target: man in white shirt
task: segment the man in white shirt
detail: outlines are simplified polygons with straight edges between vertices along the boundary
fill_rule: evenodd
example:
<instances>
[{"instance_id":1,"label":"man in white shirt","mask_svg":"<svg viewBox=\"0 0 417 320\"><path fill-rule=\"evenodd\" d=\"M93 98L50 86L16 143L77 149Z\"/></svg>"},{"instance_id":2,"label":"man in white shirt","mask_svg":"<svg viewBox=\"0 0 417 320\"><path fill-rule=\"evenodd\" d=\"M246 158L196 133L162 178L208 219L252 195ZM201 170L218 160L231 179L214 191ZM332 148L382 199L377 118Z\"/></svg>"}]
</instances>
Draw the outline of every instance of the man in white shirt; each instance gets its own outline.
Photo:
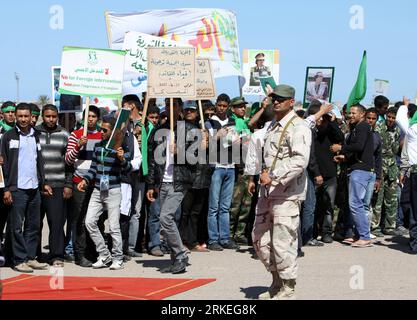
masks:
<instances>
[{"instance_id":1,"label":"man in white shirt","mask_svg":"<svg viewBox=\"0 0 417 320\"><path fill-rule=\"evenodd\" d=\"M39 238L40 222L40 190L44 191L45 196L52 195L52 190L49 185L45 185L44 166L40 145L39 138L40 133L34 130L31 125L31 106L25 103L21 103L16 108L17 126L3 135L1 149L1 155L4 160L3 164L5 185L4 197L3 199L6 205L10 205L11 209L8 219L8 232L10 237L12 260L13 267L15 271L27 273L32 273L34 268L42 270L47 268L46 264L39 263L36 259L36 255Z\"/></svg>"},{"instance_id":2,"label":"man in white shirt","mask_svg":"<svg viewBox=\"0 0 417 320\"><path fill-rule=\"evenodd\" d=\"M412 209L410 215L410 225L409 229L410 239L409 245L411 254L417 254L417 196L416 198L417 190L417 111L410 115L408 111L408 106L410 103L408 99L404 97L404 105L400 107L397 113L396 122L397 124L406 136L407 142L406 148L407 148L408 157L410 168L410 200Z\"/></svg>"}]
</instances>

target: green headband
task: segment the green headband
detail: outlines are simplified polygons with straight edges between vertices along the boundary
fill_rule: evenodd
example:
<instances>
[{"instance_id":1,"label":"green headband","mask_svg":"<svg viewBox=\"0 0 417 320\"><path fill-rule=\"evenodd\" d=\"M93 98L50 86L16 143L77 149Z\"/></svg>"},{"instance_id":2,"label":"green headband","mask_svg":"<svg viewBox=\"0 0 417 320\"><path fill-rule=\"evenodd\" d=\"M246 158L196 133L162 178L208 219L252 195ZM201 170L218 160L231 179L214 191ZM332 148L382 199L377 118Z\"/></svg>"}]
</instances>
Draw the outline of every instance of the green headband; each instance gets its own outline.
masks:
<instances>
[{"instance_id":1,"label":"green headband","mask_svg":"<svg viewBox=\"0 0 417 320\"><path fill-rule=\"evenodd\" d=\"M417 111L416 111L413 116L409 121L410 121L410 126L411 126L417 123Z\"/></svg>"},{"instance_id":2,"label":"green headband","mask_svg":"<svg viewBox=\"0 0 417 320\"><path fill-rule=\"evenodd\" d=\"M16 107L15 109L15 106L10 105L8 106L3 108L0 110L4 113L12 111L15 111Z\"/></svg>"},{"instance_id":3,"label":"green headband","mask_svg":"<svg viewBox=\"0 0 417 320\"><path fill-rule=\"evenodd\" d=\"M31 114L36 116L40 116L40 112L36 111L32 111Z\"/></svg>"}]
</instances>

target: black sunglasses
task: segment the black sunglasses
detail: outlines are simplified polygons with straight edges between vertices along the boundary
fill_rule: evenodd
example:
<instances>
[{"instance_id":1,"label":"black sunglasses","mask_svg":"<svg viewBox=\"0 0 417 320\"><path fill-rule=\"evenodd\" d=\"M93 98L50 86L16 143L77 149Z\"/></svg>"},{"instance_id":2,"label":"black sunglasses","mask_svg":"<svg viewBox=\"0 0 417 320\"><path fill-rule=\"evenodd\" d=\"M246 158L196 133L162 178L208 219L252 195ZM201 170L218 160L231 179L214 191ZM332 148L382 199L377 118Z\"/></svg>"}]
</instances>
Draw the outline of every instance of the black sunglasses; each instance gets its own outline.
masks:
<instances>
[{"instance_id":1,"label":"black sunglasses","mask_svg":"<svg viewBox=\"0 0 417 320\"><path fill-rule=\"evenodd\" d=\"M271 97L272 103L279 102L277 103L282 103L286 101L291 100L291 98L283 97L275 95L274 95L272 96Z\"/></svg>"},{"instance_id":2,"label":"black sunglasses","mask_svg":"<svg viewBox=\"0 0 417 320\"><path fill-rule=\"evenodd\" d=\"M100 130L102 132L107 133L108 131L108 129L101 127Z\"/></svg>"}]
</instances>

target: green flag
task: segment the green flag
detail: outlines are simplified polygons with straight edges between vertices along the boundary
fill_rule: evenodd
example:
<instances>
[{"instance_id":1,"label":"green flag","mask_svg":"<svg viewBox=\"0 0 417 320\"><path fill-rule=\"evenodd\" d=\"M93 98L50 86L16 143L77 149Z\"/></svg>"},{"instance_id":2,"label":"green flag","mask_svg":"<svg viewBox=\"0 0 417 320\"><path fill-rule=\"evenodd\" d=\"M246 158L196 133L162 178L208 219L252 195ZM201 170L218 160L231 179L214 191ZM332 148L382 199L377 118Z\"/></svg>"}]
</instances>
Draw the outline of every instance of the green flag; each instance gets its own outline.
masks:
<instances>
[{"instance_id":1,"label":"green flag","mask_svg":"<svg viewBox=\"0 0 417 320\"><path fill-rule=\"evenodd\" d=\"M351 106L360 103L365 96L366 94L367 88L366 67L367 62L366 51L364 51L362 61L360 66L359 71L358 77L354 87L353 88L348 100L347 107L347 112L349 112Z\"/></svg>"}]
</instances>

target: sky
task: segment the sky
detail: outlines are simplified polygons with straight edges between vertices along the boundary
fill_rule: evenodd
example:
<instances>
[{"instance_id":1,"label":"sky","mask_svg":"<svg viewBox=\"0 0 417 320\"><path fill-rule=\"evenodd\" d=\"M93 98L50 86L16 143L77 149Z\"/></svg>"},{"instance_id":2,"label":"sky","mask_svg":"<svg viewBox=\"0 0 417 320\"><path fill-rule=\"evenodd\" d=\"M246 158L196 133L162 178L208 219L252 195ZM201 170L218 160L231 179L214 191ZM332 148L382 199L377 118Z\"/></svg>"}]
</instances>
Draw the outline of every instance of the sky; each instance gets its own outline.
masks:
<instances>
[{"instance_id":1,"label":"sky","mask_svg":"<svg viewBox=\"0 0 417 320\"><path fill-rule=\"evenodd\" d=\"M171 0L167 1L109 0L68 1L64 0L16 0L0 2L1 49L0 54L0 101L17 99L15 72L20 76L20 101L36 101L39 95L51 96L51 66L60 64L62 47L66 45L100 48L108 48L107 35L104 16L105 10L120 13L138 12L155 9L188 8L215 8L230 9L236 13L240 51L244 49L280 49L280 82L291 85L296 88L296 99L302 100L304 91L306 66L327 66L336 67L333 90L333 101L345 102L355 82L363 52L367 49L368 63L368 91L363 103L370 104L374 91L374 79L384 79L390 82L388 97L393 101L399 101L404 95L414 99L417 91L417 24L416 20L417 2L413 0L336 0L248 1L213 0L209 1L190 1ZM239 94L237 77L216 79L217 93L226 92L232 97ZM64 10L63 30L50 29L50 7L59 4ZM352 28L351 22L357 15L350 10L357 4L363 9L363 28Z\"/></svg>"}]
</instances>

